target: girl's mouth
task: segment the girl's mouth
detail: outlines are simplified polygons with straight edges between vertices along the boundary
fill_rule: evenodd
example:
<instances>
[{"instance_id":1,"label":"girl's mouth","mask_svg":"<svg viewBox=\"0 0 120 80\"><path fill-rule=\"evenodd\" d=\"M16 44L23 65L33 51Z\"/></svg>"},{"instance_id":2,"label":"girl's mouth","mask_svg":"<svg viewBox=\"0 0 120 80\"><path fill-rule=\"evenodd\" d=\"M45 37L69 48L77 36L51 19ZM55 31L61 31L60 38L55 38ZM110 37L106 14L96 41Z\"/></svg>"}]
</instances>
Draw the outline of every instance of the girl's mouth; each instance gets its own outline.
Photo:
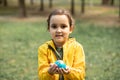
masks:
<instances>
[{"instance_id":1,"label":"girl's mouth","mask_svg":"<svg viewBox=\"0 0 120 80\"><path fill-rule=\"evenodd\" d=\"M63 35L55 35L55 37L63 37Z\"/></svg>"}]
</instances>

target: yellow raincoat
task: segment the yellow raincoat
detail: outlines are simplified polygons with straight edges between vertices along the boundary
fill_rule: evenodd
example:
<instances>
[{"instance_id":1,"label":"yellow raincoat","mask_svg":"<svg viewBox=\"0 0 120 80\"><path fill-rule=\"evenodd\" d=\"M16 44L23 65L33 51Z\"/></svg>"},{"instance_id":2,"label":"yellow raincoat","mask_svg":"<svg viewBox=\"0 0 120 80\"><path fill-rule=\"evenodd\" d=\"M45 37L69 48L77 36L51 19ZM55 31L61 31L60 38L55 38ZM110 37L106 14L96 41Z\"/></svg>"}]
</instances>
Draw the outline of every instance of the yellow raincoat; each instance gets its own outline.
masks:
<instances>
[{"instance_id":1,"label":"yellow raincoat","mask_svg":"<svg viewBox=\"0 0 120 80\"><path fill-rule=\"evenodd\" d=\"M70 38L63 46L63 60L67 66L69 66L71 69L69 74L64 74L63 77L64 75L64 80L84 80L85 74L85 57L84 52L82 47L74 38ZM57 80L59 79L59 75L58 74L50 75L48 72L49 66L50 68L50 63L54 63L57 59L55 55L52 50L48 48L48 45L51 45L55 50L55 46L52 40L49 41L40 46L38 50L38 75L40 80Z\"/></svg>"}]
</instances>

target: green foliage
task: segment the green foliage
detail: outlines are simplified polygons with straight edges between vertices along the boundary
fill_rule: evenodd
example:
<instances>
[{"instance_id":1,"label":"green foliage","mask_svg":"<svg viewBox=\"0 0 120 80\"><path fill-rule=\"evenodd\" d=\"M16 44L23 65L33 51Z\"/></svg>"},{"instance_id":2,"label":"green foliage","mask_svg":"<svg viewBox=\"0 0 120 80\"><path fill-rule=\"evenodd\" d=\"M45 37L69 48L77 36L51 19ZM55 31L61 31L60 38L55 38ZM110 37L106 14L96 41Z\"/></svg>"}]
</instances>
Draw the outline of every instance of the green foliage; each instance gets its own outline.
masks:
<instances>
[{"instance_id":1,"label":"green foliage","mask_svg":"<svg viewBox=\"0 0 120 80\"><path fill-rule=\"evenodd\" d=\"M120 41L119 43L120 38L119 36L120 32L120 28L116 28L115 26L111 27L97 25L91 24L87 24L83 22L80 22L82 23L76 25L76 28L74 33L73 36L75 36L79 42L83 45L85 51L86 57L86 80L118 80L120 78L119 74L120 74L119 70L120 64L119 66L120 48Z\"/></svg>"},{"instance_id":2,"label":"green foliage","mask_svg":"<svg viewBox=\"0 0 120 80\"><path fill-rule=\"evenodd\" d=\"M38 64L37 63L37 50L40 45L46 41L50 39L51 39L49 34L47 30L47 26L45 22L26 22L20 21L16 22L12 21L1 21L0 24L0 80L36 80L38 79L37 68ZM106 26L96 25L89 23L81 22L81 24L79 20L77 20L76 25L76 27L73 33L71 36L75 37L79 43L80 42L83 46L85 51L86 59L86 80L117 80L120 78L119 74L120 75L119 69L120 67L119 63L120 51L120 36L119 38L120 31L120 27L115 26L111 27Z\"/></svg>"}]
</instances>

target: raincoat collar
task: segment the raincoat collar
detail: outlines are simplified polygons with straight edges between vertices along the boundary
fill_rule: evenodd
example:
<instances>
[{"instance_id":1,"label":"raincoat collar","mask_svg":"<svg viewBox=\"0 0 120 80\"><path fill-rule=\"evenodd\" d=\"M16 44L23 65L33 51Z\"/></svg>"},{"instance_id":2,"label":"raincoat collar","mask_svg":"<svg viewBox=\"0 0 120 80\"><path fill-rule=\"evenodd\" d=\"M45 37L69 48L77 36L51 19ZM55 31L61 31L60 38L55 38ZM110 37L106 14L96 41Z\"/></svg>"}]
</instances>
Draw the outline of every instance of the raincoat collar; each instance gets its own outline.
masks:
<instances>
[{"instance_id":1,"label":"raincoat collar","mask_svg":"<svg viewBox=\"0 0 120 80\"><path fill-rule=\"evenodd\" d=\"M63 46L63 48L67 45L74 41L76 41L75 38L69 38L69 39ZM55 49L55 45L53 40L52 39L46 43L51 46L51 47Z\"/></svg>"}]
</instances>

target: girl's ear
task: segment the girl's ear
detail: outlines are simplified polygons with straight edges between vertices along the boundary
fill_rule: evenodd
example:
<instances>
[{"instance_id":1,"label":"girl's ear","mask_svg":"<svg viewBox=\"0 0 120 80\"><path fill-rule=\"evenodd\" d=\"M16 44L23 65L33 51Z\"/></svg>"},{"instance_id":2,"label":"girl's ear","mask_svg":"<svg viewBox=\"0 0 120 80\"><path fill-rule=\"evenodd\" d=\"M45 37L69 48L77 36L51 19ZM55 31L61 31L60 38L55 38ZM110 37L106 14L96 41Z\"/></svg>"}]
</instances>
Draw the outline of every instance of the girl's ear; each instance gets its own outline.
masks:
<instances>
[{"instance_id":1,"label":"girl's ear","mask_svg":"<svg viewBox=\"0 0 120 80\"><path fill-rule=\"evenodd\" d=\"M74 26L71 26L70 29L70 33L72 33L74 28Z\"/></svg>"},{"instance_id":2,"label":"girl's ear","mask_svg":"<svg viewBox=\"0 0 120 80\"><path fill-rule=\"evenodd\" d=\"M50 33L50 25L47 29Z\"/></svg>"}]
</instances>

